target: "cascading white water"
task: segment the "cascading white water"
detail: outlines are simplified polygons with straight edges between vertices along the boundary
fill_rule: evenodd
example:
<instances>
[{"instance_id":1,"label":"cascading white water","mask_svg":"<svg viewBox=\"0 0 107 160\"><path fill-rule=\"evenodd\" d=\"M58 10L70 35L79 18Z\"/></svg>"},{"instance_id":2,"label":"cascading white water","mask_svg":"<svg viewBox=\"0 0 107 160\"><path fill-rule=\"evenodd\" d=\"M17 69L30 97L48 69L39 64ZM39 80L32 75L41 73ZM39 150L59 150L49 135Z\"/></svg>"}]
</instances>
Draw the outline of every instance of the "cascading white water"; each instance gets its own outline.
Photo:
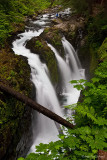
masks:
<instances>
[{"instance_id":1,"label":"cascading white water","mask_svg":"<svg viewBox=\"0 0 107 160\"><path fill-rule=\"evenodd\" d=\"M38 55L32 53L27 49L25 48L25 44L26 40L30 39L34 36L38 36L43 32L43 28L42 30L36 31L34 32L30 31L20 34L21 38L13 42L13 50L16 54L26 56L28 59L29 64L31 68L31 74L32 80L36 88L36 101L40 104L46 107L61 116L63 116L60 107L55 91L52 85L47 73L48 71L47 66L42 63L41 62ZM37 145L40 143L49 143L50 141L54 141L58 140L57 134L58 136L58 131L54 122L55 121L50 120L46 117L41 114L34 112L33 117L34 115L33 122L33 132L34 138L33 136L34 141L33 145L30 150L30 152L34 152L35 150L35 145Z\"/></svg>"},{"instance_id":2,"label":"cascading white water","mask_svg":"<svg viewBox=\"0 0 107 160\"><path fill-rule=\"evenodd\" d=\"M60 70L61 74L61 78L63 87L63 91L68 92L69 88L68 85L70 80L72 80L72 75L69 65L67 64L66 63L63 59L59 54L57 50L50 44L48 44L48 45L55 54L58 64L58 66Z\"/></svg>"},{"instance_id":3,"label":"cascading white water","mask_svg":"<svg viewBox=\"0 0 107 160\"><path fill-rule=\"evenodd\" d=\"M73 47L65 38L64 36L62 39L62 42L65 49L66 52L68 48L69 51L68 52L70 51L71 57L73 52L73 54L77 63L79 69L82 68L81 64L76 51L75 51ZM69 45L69 49L68 47ZM64 44L65 44L65 45L64 46ZM67 57L67 54L66 55Z\"/></svg>"},{"instance_id":4,"label":"cascading white water","mask_svg":"<svg viewBox=\"0 0 107 160\"><path fill-rule=\"evenodd\" d=\"M63 45L65 50L66 55L68 56L69 62L72 67L73 68L71 68L74 74L76 79L78 79L79 79L78 75L79 77L79 72L78 65L77 61L75 57L76 57L76 54L72 46L65 38L66 37L63 37L62 42ZM76 77L77 74L77 78ZM79 61L79 60L78 59L78 61ZM76 75L75 76L75 74L76 74Z\"/></svg>"},{"instance_id":5,"label":"cascading white water","mask_svg":"<svg viewBox=\"0 0 107 160\"><path fill-rule=\"evenodd\" d=\"M76 54L74 49L70 43L64 38L62 38L62 42L65 50L65 55L67 56L68 60L68 61L65 62L61 56L60 56L58 52L52 45L48 44L48 45L55 54L58 64L62 77L63 83L63 89L64 87L62 94L62 96L63 94L66 100L63 103L63 105L68 105L73 104L77 102L80 94L80 91L76 90L78 89L73 88L73 85L68 82L71 80L75 79L77 80L86 78L84 76L84 70L79 68L80 67L78 67L80 63L79 59L76 60L75 55ZM71 62L72 66L74 68L73 72L70 68L70 64ZM83 74L80 73L83 72ZM69 61L69 64L68 62Z\"/></svg>"},{"instance_id":6,"label":"cascading white water","mask_svg":"<svg viewBox=\"0 0 107 160\"><path fill-rule=\"evenodd\" d=\"M40 35L43 31L44 29L42 28L46 27L45 24L48 25L48 17L50 17L50 15L46 14L48 15L43 15L41 18L34 22L30 21L34 24L37 25L37 29L39 25L42 25L38 31L32 31L30 30L25 32L21 34L19 34L20 38L13 42L13 50L15 54L22 55L28 58L28 62L31 68L31 79L35 86L36 90L36 95L35 100L40 104L46 107L61 116L63 116L59 102L54 89L52 85L48 75L49 72L47 66L40 61L39 55L31 53L30 50L26 49L25 46L26 41L31 39L31 38L35 36L36 37ZM84 78L80 72L80 70L82 74L82 70L79 69L78 60L76 60L75 56L75 52L73 48L68 41L64 38L62 40L63 47L64 46L66 58L66 61L59 55L57 51L52 45L48 44L48 45L55 54L58 64L59 69L61 74L62 84L63 82L62 90L62 94L66 99L66 101L61 105L69 105L77 102L79 97L80 92L73 88L73 86L68 82L71 80ZM39 144L40 143L49 143L50 141L54 141L58 140L58 130L56 126L55 122L46 117L41 114L34 111L33 114L32 127L33 125L33 144L31 147L29 152L34 152L35 150L35 146ZM55 15L51 15L52 19ZM72 68L71 70L70 66L71 64ZM35 28L32 29L35 30ZM68 61L67 59L68 56Z\"/></svg>"}]
</instances>

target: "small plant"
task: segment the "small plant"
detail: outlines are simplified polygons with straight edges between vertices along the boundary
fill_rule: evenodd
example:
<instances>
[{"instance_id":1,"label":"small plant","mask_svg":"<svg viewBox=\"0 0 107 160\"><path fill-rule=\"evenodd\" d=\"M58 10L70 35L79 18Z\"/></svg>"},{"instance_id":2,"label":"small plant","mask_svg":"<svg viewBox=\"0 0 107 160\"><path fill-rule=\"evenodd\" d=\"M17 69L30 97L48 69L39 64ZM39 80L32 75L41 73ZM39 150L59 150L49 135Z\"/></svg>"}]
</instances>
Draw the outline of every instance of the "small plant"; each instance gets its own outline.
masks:
<instances>
[{"instance_id":1,"label":"small plant","mask_svg":"<svg viewBox=\"0 0 107 160\"><path fill-rule=\"evenodd\" d=\"M37 47L40 48L38 47L43 48L43 45L42 44L38 39L35 43L35 47Z\"/></svg>"}]
</instances>

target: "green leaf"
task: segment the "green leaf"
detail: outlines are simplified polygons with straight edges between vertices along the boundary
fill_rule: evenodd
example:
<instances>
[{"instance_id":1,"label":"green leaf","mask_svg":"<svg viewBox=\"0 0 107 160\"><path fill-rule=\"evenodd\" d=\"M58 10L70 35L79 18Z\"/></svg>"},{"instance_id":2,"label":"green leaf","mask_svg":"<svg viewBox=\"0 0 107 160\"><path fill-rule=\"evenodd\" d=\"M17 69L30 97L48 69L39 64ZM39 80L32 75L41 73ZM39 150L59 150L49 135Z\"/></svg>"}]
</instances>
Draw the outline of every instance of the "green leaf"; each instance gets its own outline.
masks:
<instances>
[{"instance_id":1,"label":"green leaf","mask_svg":"<svg viewBox=\"0 0 107 160\"><path fill-rule=\"evenodd\" d=\"M72 84L77 83L78 83L78 80L73 80L69 82Z\"/></svg>"},{"instance_id":2,"label":"green leaf","mask_svg":"<svg viewBox=\"0 0 107 160\"><path fill-rule=\"evenodd\" d=\"M76 88L78 90L83 90L84 89L83 85L79 84L77 85L75 85L74 88Z\"/></svg>"},{"instance_id":3,"label":"green leaf","mask_svg":"<svg viewBox=\"0 0 107 160\"><path fill-rule=\"evenodd\" d=\"M18 160L25 160L25 159L21 157L22 158L18 158Z\"/></svg>"}]
</instances>

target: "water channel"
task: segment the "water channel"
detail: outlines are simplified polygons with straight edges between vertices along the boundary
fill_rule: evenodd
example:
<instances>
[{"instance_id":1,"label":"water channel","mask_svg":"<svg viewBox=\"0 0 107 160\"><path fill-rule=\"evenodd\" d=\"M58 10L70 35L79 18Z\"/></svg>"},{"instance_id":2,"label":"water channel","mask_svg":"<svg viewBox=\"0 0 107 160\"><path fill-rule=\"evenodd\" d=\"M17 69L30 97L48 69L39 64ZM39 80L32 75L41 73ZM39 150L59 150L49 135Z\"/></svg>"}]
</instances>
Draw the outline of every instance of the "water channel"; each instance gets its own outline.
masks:
<instances>
[{"instance_id":1,"label":"water channel","mask_svg":"<svg viewBox=\"0 0 107 160\"><path fill-rule=\"evenodd\" d=\"M31 53L31 51L25 47L27 41L34 37L40 36L42 32L43 32L45 27L49 27L51 23L51 20L56 18L56 14L52 13L53 14L47 14L41 15L36 18L38 19L34 21L30 20L31 25L27 26L25 32L18 35L18 39L16 39L13 43L13 48L12 48L15 54L20 55L27 57L31 70L31 80L35 86L36 90L36 94L35 101L51 110L61 116L65 118L68 115L72 116L72 111L64 109L64 106L73 104L77 102L80 94L80 91L79 91L72 87L74 86L68 82L75 79L77 80L85 78L84 71L81 66L78 56L73 47L66 39L64 36L62 39L62 45L64 49L65 55L65 59L61 57L56 48L53 47L52 44L47 43L47 44L53 52L55 55L57 63L57 66L61 76L60 97L62 97L61 101L59 100L58 95L50 79L49 72L49 71L46 64L41 62L40 58L38 54ZM56 123L43 115L34 111L33 112L32 124L33 138L33 143L31 147L29 152L34 152L35 150L35 146L41 143L49 143L50 141L54 141L58 140L58 137L59 131L57 126ZM62 14L66 14L66 11L65 13Z\"/></svg>"}]
</instances>

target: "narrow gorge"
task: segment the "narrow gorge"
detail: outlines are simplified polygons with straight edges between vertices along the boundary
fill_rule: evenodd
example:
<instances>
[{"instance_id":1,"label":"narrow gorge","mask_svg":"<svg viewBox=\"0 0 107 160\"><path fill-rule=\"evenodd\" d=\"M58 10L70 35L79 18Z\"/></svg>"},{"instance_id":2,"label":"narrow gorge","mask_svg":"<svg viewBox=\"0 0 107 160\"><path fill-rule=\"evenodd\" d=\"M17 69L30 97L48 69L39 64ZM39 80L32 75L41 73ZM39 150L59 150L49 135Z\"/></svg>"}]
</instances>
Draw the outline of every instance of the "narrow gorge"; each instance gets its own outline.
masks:
<instances>
[{"instance_id":1,"label":"narrow gorge","mask_svg":"<svg viewBox=\"0 0 107 160\"><path fill-rule=\"evenodd\" d=\"M37 20L32 21L31 19L29 22L29 26L26 26L25 32L18 35L18 39L13 42L13 46L12 48L15 54L25 56L27 59L31 69L31 80L34 85L36 90L35 101L61 116L65 118L68 116L72 116L72 111L63 107L65 106L77 103L81 92L74 88L70 81L73 80L85 79L85 70L81 66L78 56L73 47L66 39L63 34L58 33L59 35L54 34L54 32L58 32L57 30L53 30L53 38L46 41L44 37L44 33L49 33L46 31L52 29L52 21L57 20L56 13L47 14L41 15L36 18ZM53 121L41 114L33 110L32 125L33 139L33 143L28 153L35 151L35 146L41 143L47 143L58 140L58 135L61 129L59 125ZM70 12L70 9L66 9L68 10L63 11L63 16L69 16ZM50 44L52 40L53 42L60 48L55 48L56 47ZM54 41L54 36L57 39ZM58 49L61 50L59 54ZM72 119L73 121L73 116Z\"/></svg>"},{"instance_id":2,"label":"narrow gorge","mask_svg":"<svg viewBox=\"0 0 107 160\"><path fill-rule=\"evenodd\" d=\"M0 160L84 160L107 160L107 0L96 0L92 1L86 0L78 1L80 0L26 0L1 0L0 3Z\"/></svg>"}]
</instances>

